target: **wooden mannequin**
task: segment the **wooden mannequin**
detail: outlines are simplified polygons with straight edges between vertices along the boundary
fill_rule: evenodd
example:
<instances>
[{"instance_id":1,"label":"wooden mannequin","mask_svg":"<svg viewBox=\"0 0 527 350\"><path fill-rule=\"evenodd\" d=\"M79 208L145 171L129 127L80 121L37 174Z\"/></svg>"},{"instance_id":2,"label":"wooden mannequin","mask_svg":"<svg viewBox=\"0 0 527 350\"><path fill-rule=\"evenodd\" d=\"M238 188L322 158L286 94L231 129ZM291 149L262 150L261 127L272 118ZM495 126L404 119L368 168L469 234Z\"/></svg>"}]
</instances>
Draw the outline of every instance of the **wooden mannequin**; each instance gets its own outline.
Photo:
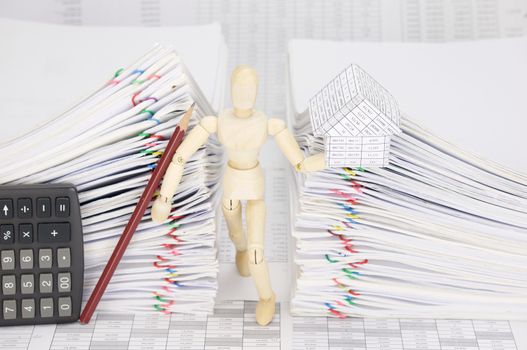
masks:
<instances>
[{"instance_id":1,"label":"wooden mannequin","mask_svg":"<svg viewBox=\"0 0 527 350\"><path fill-rule=\"evenodd\" d=\"M264 258L264 236L265 216L264 193L264 176L258 160L259 152L269 135L273 136L282 152L297 171L315 171L325 168L324 154L319 154L305 158L292 134L281 119L268 119L264 113L253 109L258 89L258 80L255 70L247 66L238 66L233 72L231 78L231 95L234 108L222 111L217 118L212 116L204 117L201 121L188 135L177 151L165 175L159 195L152 208L153 221L162 222L166 220L171 209L172 198L181 179L185 163L195 151L201 147L212 133L217 133L220 143L225 147L228 158L223 183L222 207L231 240L236 248L236 264L239 274L243 276L252 276L260 299L256 308L256 320L261 325L266 325L272 320L275 310L275 295L271 287L267 264ZM247 240L243 232L241 199L247 201L246 211L247 231Z\"/></svg>"}]
</instances>

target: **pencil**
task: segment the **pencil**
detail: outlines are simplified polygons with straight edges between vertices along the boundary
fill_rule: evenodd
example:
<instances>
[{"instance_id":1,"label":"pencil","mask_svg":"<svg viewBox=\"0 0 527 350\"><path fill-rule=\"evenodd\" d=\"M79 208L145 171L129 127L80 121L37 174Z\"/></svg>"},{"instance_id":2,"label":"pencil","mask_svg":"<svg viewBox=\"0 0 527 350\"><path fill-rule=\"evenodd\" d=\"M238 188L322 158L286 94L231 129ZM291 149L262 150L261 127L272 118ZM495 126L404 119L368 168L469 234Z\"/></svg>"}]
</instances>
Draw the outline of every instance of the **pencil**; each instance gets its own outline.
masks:
<instances>
[{"instance_id":1,"label":"pencil","mask_svg":"<svg viewBox=\"0 0 527 350\"><path fill-rule=\"evenodd\" d=\"M113 275L123 255L145 212L153 196L175 153L182 141L186 132L194 107L194 102L185 113L182 119L174 131L165 150L144 190L137 204L131 217L126 226L91 295L80 316L80 323L85 324L89 322Z\"/></svg>"}]
</instances>

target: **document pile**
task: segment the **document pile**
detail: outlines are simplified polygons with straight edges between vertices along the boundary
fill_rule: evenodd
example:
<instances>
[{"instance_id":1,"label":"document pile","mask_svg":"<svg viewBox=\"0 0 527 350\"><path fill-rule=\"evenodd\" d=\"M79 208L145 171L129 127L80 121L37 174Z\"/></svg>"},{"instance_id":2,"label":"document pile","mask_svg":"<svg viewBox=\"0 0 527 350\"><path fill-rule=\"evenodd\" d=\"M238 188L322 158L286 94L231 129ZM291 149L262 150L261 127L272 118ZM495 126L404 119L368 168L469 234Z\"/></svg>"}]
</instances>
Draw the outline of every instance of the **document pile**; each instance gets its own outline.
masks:
<instances>
[{"instance_id":1,"label":"document pile","mask_svg":"<svg viewBox=\"0 0 527 350\"><path fill-rule=\"evenodd\" d=\"M522 319L527 313L527 175L476 156L443 140L425 129L410 116L402 114L401 123L402 134L392 137L389 164L385 167L348 167L327 169L317 173L295 175L295 186L291 191L292 200L291 221L295 242L296 286L292 302L292 313L304 315L391 317L483 318ZM291 111L289 117L298 141L308 155L325 151L323 139L314 135L309 108L314 108L305 102L302 113ZM292 59L291 96L298 98L300 86L310 83L300 79L302 68L297 67L299 60ZM314 44L306 45L310 52L327 52ZM325 66L320 57L304 65ZM388 51L380 57L389 57Z\"/></svg>"},{"instance_id":2,"label":"document pile","mask_svg":"<svg viewBox=\"0 0 527 350\"><path fill-rule=\"evenodd\" d=\"M11 141L0 145L0 184L64 182L76 184L80 197L85 246L85 284L84 297L89 296L107 261L177 123L192 103L196 103L190 129L204 115L214 112L177 54L172 50L157 46L127 68L117 69L113 77L99 89L62 115ZM163 225L153 224L148 209L125 254L97 310L124 310L128 311L157 310L164 312L211 312L217 288L217 271L215 202L221 163L221 154L217 143L211 141L206 147L202 147L187 164L182 182L175 197L170 220Z\"/></svg>"}]
</instances>

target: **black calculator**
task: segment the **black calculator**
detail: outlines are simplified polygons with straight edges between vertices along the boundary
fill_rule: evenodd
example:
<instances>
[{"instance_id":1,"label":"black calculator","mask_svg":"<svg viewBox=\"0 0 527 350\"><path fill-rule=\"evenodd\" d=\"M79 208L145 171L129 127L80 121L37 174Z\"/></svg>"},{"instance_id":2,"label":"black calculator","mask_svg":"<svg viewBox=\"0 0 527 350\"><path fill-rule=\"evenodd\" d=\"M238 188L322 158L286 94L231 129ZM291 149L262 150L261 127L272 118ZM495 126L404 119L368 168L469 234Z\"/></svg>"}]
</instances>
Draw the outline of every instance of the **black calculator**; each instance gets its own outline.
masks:
<instances>
[{"instance_id":1,"label":"black calculator","mask_svg":"<svg viewBox=\"0 0 527 350\"><path fill-rule=\"evenodd\" d=\"M27 185L0 186L0 305L2 310L0 316L0 326L34 324L75 322L79 318L82 299L84 264L82 227L79 201L76 189L73 185L51 184Z\"/></svg>"}]
</instances>

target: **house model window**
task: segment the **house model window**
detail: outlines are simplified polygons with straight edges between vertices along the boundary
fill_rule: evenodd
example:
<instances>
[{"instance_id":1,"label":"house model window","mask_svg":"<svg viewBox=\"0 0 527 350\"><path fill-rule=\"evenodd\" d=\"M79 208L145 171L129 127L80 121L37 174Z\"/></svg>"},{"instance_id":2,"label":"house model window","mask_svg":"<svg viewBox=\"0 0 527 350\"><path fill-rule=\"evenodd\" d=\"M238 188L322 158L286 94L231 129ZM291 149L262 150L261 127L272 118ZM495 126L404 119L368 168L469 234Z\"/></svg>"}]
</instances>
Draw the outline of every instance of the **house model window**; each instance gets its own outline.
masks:
<instances>
[{"instance_id":1,"label":"house model window","mask_svg":"<svg viewBox=\"0 0 527 350\"><path fill-rule=\"evenodd\" d=\"M401 132L399 126L400 114L397 102L393 96L380 84L361 68L355 64L351 64L331 81L309 101L309 111L314 135L325 138L326 163L328 167L378 167L387 166L389 162L389 157L391 136Z\"/></svg>"}]
</instances>

